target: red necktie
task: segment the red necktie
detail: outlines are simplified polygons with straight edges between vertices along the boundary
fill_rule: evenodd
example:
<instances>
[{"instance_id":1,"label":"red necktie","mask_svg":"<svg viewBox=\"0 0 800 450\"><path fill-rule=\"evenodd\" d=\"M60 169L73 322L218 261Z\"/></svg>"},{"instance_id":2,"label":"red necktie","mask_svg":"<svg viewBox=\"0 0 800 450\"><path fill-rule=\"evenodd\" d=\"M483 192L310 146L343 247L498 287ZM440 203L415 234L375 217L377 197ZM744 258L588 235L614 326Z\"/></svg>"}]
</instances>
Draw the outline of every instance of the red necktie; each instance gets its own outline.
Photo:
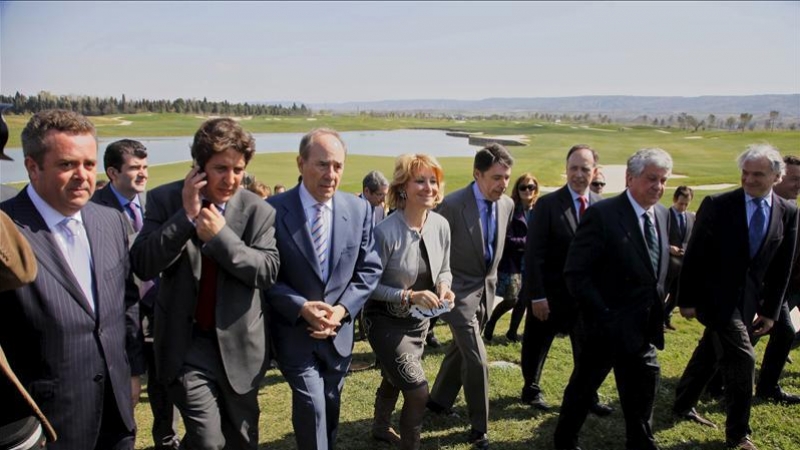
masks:
<instances>
[{"instance_id":1,"label":"red necktie","mask_svg":"<svg viewBox=\"0 0 800 450\"><path fill-rule=\"evenodd\" d=\"M587 207L588 202L586 197L584 196L579 196L580 207L579 210L579 220L581 219L585 212Z\"/></svg>"},{"instance_id":2,"label":"red necktie","mask_svg":"<svg viewBox=\"0 0 800 450\"><path fill-rule=\"evenodd\" d=\"M212 331L215 327L215 311L217 287L217 263L211 258L203 254L202 256L201 275L195 317L197 325L202 331ZM205 200L203 207L208 207Z\"/></svg>"}]
</instances>

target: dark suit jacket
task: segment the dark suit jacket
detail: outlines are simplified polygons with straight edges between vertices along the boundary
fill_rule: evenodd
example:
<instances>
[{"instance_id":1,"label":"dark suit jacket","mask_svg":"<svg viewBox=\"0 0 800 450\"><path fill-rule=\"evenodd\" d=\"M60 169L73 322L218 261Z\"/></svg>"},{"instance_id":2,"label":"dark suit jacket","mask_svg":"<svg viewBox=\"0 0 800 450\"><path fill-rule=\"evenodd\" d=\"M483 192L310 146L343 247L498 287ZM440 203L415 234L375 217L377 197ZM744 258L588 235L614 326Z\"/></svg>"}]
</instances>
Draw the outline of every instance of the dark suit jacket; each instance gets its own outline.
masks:
<instances>
[{"instance_id":1,"label":"dark suit jacket","mask_svg":"<svg viewBox=\"0 0 800 450\"><path fill-rule=\"evenodd\" d=\"M204 244L197 237L194 224L188 219L182 203L183 180L161 186L149 192L144 224L131 250L131 259L135 273L142 279L151 279L161 274L161 282L156 302L154 347L158 377L165 383L171 382L178 375L191 344L203 253L215 260L218 265L216 315L216 336L223 366L230 384L237 393L242 394L258 387L268 366L268 338L261 293L272 285L278 272L279 259L275 242L275 211L257 195L245 190L238 190L226 204L224 214L226 225L214 238Z\"/></svg>"},{"instance_id":2,"label":"dark suit jacket","mask_svg":"<svg viewBox=\"0 0 800 450\"><path fill-rule=\"evenodd\" d=\"M27 241L21 234L14 223L4 212L0 211L0 291L15 289L33 281L37 273L37 266L35 257ZM36 416L43 425L50 442L56 440L56 435L49 422L26 390L22 385L10 366L0 345L0 396L3 400L3 407L0 411L0 427L32 415Z\"/></svg>"},{"instance_id":3,"label":"dark suit jacket","mask_svg":"<svg viewBox=\"0 0 800 450\"><path fill-rule=\"evenodd\" d=\"M109 183L103 188L95 192L91 199L95 203L115 209L121 212L127 220L130 216L120 203L118 199L112 190ZM144 297L140 297L140 324L141 318L145 315L151 316L158 290L157 287L150 288ZM152 338L152 323L145 327L140 328L140 339L143 343L145 335ZM134 230L130 220L128 220L129 243L132 245L138 235ZM146 202L146 195L143 193L139 195L140 205L144 214ZM135 281L138 287L142 282L139 277L135 277Z\"/></svg>"},{"instance_id":4,"label":"dark suit jacket","mask_svg":"<svg viewBox=\"0 0 800 450\"><path fill-rule=\"evenodd\" d=\"M485 322L493 309L497 280L497 269L504 250L507 225L513 213L514 205L510 197L504 195L498 200L496 209L497 221L497 235L495 241L494 258L488 268L484 258L484 247L483 232L480 221L480 215L472 186L473 182L463 188L448 195L435 210L449 221L451 232L451 270L453 274L453 283L451 288L455 295L455 305L451 311L442 315L443 320L452 325L465 325L471 323L483 302L485 315L477 318Z\"/></svg>"},{"instance_id":5,"label":"dark suit jacket","mask_svg":"<svg viewBox=\"0 0 800 450\"><path fill-rule=\"evenodd\" d=\"M663 308L662 301L665 296L665 282L668 264L667 209L658 203L654 207L660 246L659 272L654 271L638 218L626 192L618 196L602 201L587 210L578 228L567 255L564 274L569 291L578 302L590 329L600 330L620 350L629 353L639 352L648 341L660 349L664 347L663 328Z\"/></svg>"},{"instance_id":6,"label":"dark suit jacket","mask_svg":"<svg viewBox=\"0 0 800 450\"><path fill-rule=\"evenodd\" d=\"M526 271L521 298L528 302L535 299L547 298L551 313L550 318L560 330L565 332L569 330L577 317L577 303L568 290L563 274L568 251L577 229L576 213L572 195L566 185L561 188L540 198L534 207L533 216L528 228L527 246L525 255L526 261ZM603 199L597 194L589 192L589 205L592 206Z\"/></svg>"},{"instance_id":7,"label":"dark suit jacket","mask_svg":"<svg viewBox=\"0 0 800 450\"><path fill-rule=\"evenodd\" d=\"M779 314L789 275L796 240L798 214L795 206L773 194L773 203L767 235L761 248L752 260L749 255L747 218L744 191L740 188L733 191L706 197L698 210L697 219L684 259L680 278L679 307L695 307L698 319L709 328L723 327L729 322L735 309L740 309L745 324L749 327L755 314L776 320Z\"/></svg>"},{"instance_id":8,"label":"dark suit jacket","mask_svg":"<svg viewBox=\"0 0 800 450\"><path fill-rule=\"evenodd\" d=\"M91 308L51 232L28 196L25 189L18 196L0 205L14 220L33 248L40 271L33 283L0 295L0 342L21 382L25 385L59 435L59 440L47 448L92 449L100 429L105 383L110 382L119 412L126 427L132 431L135 426L131 401L131 375L143 372L140 343L125 322L138 323L138 294L129 269L126 219L118 212L90 202L82 208L82 216L90 245L94 269L93 278L96 291L96 314Z\"/></svg>"},{"instance_id":9,"label":"dark suit jacket","mask_svg":"<svg viewBox=\"0 0 800 450\"><path fill-rule=\"evenodd\" d=\"M520 206L515 206L512 217L507 226L505 246L503 252L498 268L498 272L509 273L521 273L522 263L524 255L528 230L528 225L526 213Z\"/></svg>"},{"instance_id":10,"label":"dark suit jacket","mask_svg":"<svg viewBox=\"0 0 800 450\"><path fill-rule=\"evenodd\" d=\"M696 215L690 211L686 211L686 230L685 234L681 234L680 226L676 217L677 212L674 209L674 207L669 207L669 221L668 225L669 245L685 249L688 243L692 233L696 219ZM670 255L670 269L669 278L676 276L680 270L683 260L683 256L678 256Z\"/></svg>"},{"instance_id":11,"label":"dark suit jacket","mask_svg":"<svg viewBox=\"0 0 800 450\"><path fill-rule=\"evenodd\" d=\"M380 259L374 247L371 210L369 203L351 194L338 192L333 196L332 235L330 246L330 268L327 283L323 282L299 194L299 187L296 186L282 195L268 198L268 202L274 206L277 212L276 233L281 260L281 265L278 280L266 296L273 313L271 317L273 334L276 338L279 356L290 356L288 352L306 355L319 341L309 336L306 322L300 315L301 306L308 300L323 301L331 305L339 304L346 308L351 318L356 316L377 285L382 271ZM351 354L353 346L353 320L345 320L332 341L339 355L346 357Z\"/></svg>"}]
</instances>

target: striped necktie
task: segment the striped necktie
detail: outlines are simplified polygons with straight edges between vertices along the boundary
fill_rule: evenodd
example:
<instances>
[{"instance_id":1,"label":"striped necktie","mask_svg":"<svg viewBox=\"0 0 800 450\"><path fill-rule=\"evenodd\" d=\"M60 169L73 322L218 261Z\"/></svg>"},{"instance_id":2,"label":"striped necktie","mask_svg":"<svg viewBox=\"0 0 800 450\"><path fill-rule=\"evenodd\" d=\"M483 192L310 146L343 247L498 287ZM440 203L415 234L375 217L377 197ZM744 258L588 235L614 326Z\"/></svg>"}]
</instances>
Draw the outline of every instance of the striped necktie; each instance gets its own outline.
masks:
<instances>
[{"instance_id":1,"label":"striped necktie","mask_svg":"<svg viewBox=\"0 0 800 450\"><path fill-rule=\"evenodd\" d=\"M660 254L658 239L654 225L650 218L649 214L646 211L642 216L644 219L644 233L650 259L655 273L658 274Z\"/></svg>"},{"instance_id":2,"label":"striped necktie","mask_svg":"<svg viewBox=\"0 0 800 450\"><path fill-rule=\"evenodd\" d=\"M324 203L318 203L314 205L316 212L311 227L311 235L315 251L323 277L325 277L327 272L326 267L328 244L327 228L324 215Z\"/></svg>"}]
</instances>

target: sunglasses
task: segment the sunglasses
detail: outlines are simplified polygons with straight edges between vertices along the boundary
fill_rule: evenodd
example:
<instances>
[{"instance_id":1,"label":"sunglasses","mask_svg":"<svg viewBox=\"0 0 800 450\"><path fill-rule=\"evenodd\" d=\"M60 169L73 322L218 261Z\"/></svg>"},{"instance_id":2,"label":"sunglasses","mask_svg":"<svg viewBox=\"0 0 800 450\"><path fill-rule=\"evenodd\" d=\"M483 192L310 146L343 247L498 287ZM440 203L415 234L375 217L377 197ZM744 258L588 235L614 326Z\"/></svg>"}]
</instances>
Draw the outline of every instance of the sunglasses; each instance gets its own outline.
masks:
<instances>
[{"instance_id":1,"label":"sunglasses","mask_svg":"<svg viewBox=\"0 0 800 450\"><path fill-rule=\"evenodd\" d=\"M604 182L592 182L591 185L595 187L603 187L607 184Z\"/></svg>"},{"instance_id":2,"label":"sunglasses","mask_svg":"<svg viewBox=\"0 0 800 450\"><path fill-rule=\"evenodd\" d=\"M521 192L530 191L534 191L539 187L535 184L530 184L526 185L520 185L517 189Z\"/></svg>"}]
</instances>

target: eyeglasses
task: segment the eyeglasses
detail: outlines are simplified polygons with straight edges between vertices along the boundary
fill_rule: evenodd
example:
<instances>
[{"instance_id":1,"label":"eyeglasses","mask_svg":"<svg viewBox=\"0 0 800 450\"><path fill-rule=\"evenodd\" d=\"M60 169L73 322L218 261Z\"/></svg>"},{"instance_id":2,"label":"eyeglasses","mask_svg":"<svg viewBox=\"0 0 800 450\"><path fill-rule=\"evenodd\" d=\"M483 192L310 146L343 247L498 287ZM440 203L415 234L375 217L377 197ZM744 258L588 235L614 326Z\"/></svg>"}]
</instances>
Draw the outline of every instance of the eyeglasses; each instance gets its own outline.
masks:
<instances>
[{"instance_id":1,"label":"eyeglasses","mask_svg":"<svg viewBox=\"0 0 800 450\"><path fill-rule=\"evenodd\" d=\"M534 191L539 187L535 184L530 184L526 185L520 185L517 189L521 192L530 191Z\"/></svg>"},{"instance_id":2,"label":"eyeglasses","mask_svg":"<svg viewBox=\"0 0 800 450\"><path fill-rule=\"evenodd\" d=\"M600 182L596 181L591 183L591 185L594 187L603 187L607 184L605 182Z\"/></svg>"}]
</instances>

